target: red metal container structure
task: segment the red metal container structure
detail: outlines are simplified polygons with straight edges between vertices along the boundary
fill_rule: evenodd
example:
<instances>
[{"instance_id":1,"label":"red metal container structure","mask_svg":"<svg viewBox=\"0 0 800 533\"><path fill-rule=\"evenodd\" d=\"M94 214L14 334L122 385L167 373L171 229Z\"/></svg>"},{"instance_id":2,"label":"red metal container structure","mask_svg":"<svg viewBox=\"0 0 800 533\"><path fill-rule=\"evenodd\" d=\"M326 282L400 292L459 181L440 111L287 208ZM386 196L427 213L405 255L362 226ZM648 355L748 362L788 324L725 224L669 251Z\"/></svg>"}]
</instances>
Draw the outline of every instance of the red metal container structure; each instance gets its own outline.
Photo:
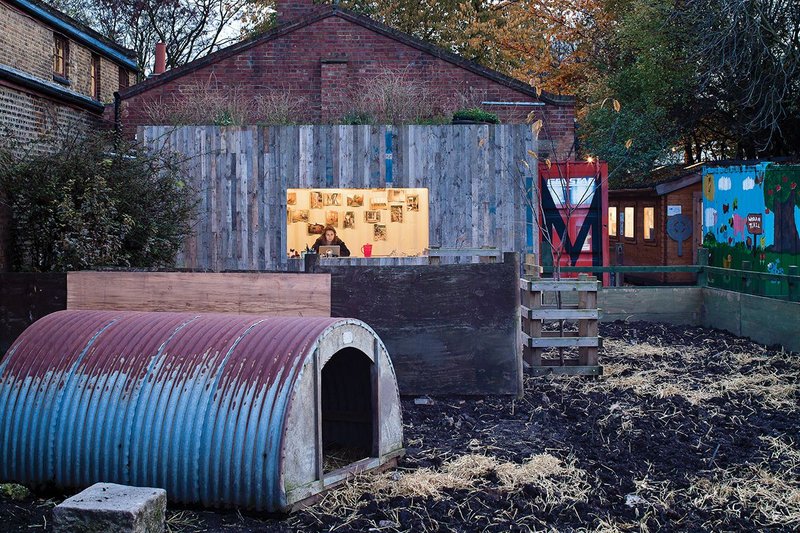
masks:
<instances>
[{"instance_id":1,"label":"red metal container structure","mask_svg":"<svg viewBox=\"0 0 800 533\"><path fill-rule=\"evenodd\" d=\"M165 488L171 501L218 507L231 507L267 511L288 511L355 472L390 465L403 453L400 405L395 376L386 348L372 329L362 322L350 319L264 317L249 315L211 315L98 311L59 311L37 321L20 336L0 363L0 479L32 484L54 483L60 487L81 488L99 481ZM347 461L330 461L346 452Z\"/></svg>"},{"instance_id":2,"label":"red metal container structure","mask_svg":"<svg viewBox=\"0 0 800 533\"><path fill-rule=\"evenodd\" d=\"M596 267L609 265L608 248L608 192L607 183L608 171L606 162L590 162L568 161L555 163L549 168L543 164L539 164L541 203L540 207L541 253L540 263L544 266L554 266L557 260L561 266L579 266ZM561 277L576 277L577 273L562 273ZM608 285L608 274L603 275L603 283Z\"/></svg>"}]
</instances>

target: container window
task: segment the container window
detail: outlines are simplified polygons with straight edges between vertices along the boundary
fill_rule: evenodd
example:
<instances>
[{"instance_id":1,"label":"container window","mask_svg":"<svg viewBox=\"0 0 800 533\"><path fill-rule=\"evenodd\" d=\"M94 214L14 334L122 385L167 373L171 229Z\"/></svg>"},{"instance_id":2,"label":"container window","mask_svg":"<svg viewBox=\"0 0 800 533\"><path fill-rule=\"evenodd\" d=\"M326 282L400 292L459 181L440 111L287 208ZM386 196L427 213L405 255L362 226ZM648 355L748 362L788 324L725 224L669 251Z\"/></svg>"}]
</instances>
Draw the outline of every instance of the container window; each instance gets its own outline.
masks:
<instances>
[{"instance_id":1,"label":"container window","mask_svg":"<svg viewBox=\"0 0 800 533\"><path fill-rule=\"evenodd\" d=\"M288 189L287 194L287 253L289 258L299 258L305 250L312 248L328 226L334 228L337 238L344 242L352 257L404 257L424 255L429 245L429 191L425 188L383 188L379 189Z\"/></svg>"},{"instance_id":2,"label":"container window","mask_svg":"<svg viewBox=\"0 0 800 533\"><path fill-rule=\"evenodd\" d=\"M569 178L570 200L572 206L582 206L587 207L591 204L595 191L595 179L591 177L585 177L581 178Z\"/></svg>"}]
</instances>

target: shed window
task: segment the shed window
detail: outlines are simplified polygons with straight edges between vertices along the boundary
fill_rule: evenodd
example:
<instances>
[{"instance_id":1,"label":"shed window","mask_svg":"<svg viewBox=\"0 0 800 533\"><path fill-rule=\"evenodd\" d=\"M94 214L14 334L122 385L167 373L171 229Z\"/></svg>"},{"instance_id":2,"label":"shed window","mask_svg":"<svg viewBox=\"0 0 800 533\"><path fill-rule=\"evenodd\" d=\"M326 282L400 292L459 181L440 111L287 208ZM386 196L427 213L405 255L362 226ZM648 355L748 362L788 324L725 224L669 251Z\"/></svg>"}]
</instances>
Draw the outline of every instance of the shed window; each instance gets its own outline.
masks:
<instances>
[{"instance_id":1,"label":"shed window","mask_svg":"<svg viewBox=\"0 0 800 533\"><path fill-rule=\"evenodd\" d=\"M54 34L54 45L53 68L53 72L55 76L58 76L66 79L68 76L67 72L68 56L68 41L63 35Z\"/></svg>"},{"instance_id":2,"label":"shed window","mask_svg":"<svg viewBox=\"0 0 800 533\"><path fill-rule=\"evenodd\" d=\"M97 54L92 54L90 69L90 91L93 98L100 101L100 58Z\"/></svg>"},{"instance_id":3,"label":"shed window","mask_svg":"<svg viewBox=\"0 0 800 533\"><path fill-rule=\"evenodd\" d=\"M631 206L632 207L625 207L624 212L623 219L624 221L623 225L624 237L628 239L635 239L635 224L634 226L635 218L635 208Z\"/></svg>"},{"instance_id":4,"label":"shed window","mask_svg":"<svg viewBox=\"0 0 800 533\"><path fill-rule=\"evenodd\" d=\"M643 224L644 240L649 241L655 241L655 207L643 207Z\"/></svg>"},{"instance_id":5,"label":"shed window","mask_svg":"<svg viewBox=\"0 0 800 533\"><path fill-rule=\"evenodd\" d=\"M613 237L617 237L618 234L617 229L617 224L618 210L616 206L610 206L608 209L608 230L609 236Z\"/></svg>"}]
</instances>

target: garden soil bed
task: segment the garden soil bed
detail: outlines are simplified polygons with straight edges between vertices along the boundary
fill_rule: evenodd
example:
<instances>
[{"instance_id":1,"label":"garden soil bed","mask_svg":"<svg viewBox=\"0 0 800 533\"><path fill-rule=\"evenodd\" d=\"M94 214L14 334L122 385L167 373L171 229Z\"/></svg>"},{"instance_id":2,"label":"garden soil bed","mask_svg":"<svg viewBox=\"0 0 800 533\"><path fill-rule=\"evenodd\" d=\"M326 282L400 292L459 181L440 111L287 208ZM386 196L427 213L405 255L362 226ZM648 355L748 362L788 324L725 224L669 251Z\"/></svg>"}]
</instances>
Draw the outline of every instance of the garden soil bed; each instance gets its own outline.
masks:
<instances>
[{"instance_id":1,"label":"garden soil bed","mask_svg":"<svg viewBox=\"0 0 800 533\"><path fill-rule=\"evenodd\" d=\"M603 378L543 377L525 379L525 397L435 398L433 405L418 405L410 398L403 402L407 454L396 471L360 477L327 494L317 505L287 517L170 508L167 529L186 532L283 531L628 531L797 530L800 526L800 360L797 355L767 348L719 331L643 323L601 325L606 347L600 358L606 374ZM38 494L17 501L0 495L0 531L50 530L52 507L62 498Z\"/></svg>"}]
</instances>

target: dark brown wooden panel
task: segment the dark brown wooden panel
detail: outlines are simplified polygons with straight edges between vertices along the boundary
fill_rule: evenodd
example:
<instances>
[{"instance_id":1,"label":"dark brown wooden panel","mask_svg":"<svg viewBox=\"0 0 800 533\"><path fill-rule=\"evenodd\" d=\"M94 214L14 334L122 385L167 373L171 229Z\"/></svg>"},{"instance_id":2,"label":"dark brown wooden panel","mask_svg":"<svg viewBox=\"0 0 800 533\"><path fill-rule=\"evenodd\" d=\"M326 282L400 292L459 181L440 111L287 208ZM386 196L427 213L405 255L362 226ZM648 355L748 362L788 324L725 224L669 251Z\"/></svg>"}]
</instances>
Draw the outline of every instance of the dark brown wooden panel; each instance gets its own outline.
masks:
<instances>
[{"instance_id":1,"label":"dark brown wooden panel","mask_svg":"<svg viewBox=\"0 0 800 533\"><path fill-rule=\"evenodd\" d=\"M457 394L473 395L492 394L517 394L521 386L521 373L518 340L519 264L516 254L505 254L504 263L430 266L366 267L331 267L331 316L361 319L375 329L387 347L396 371L401 395L430 394L434 395Z\"/></svg>"},{"instance_id":2,"label":"dark brown wooden panel","mask_svg":"<svg viewBox=\"0 0 800 533\"><path fill-rule=\"evenodd\" d=\"M66 309L66 273L0 273L0 357L4 355L13 342L30 324L42 317L53 312Z\"/></svg>"}]
</instances>

